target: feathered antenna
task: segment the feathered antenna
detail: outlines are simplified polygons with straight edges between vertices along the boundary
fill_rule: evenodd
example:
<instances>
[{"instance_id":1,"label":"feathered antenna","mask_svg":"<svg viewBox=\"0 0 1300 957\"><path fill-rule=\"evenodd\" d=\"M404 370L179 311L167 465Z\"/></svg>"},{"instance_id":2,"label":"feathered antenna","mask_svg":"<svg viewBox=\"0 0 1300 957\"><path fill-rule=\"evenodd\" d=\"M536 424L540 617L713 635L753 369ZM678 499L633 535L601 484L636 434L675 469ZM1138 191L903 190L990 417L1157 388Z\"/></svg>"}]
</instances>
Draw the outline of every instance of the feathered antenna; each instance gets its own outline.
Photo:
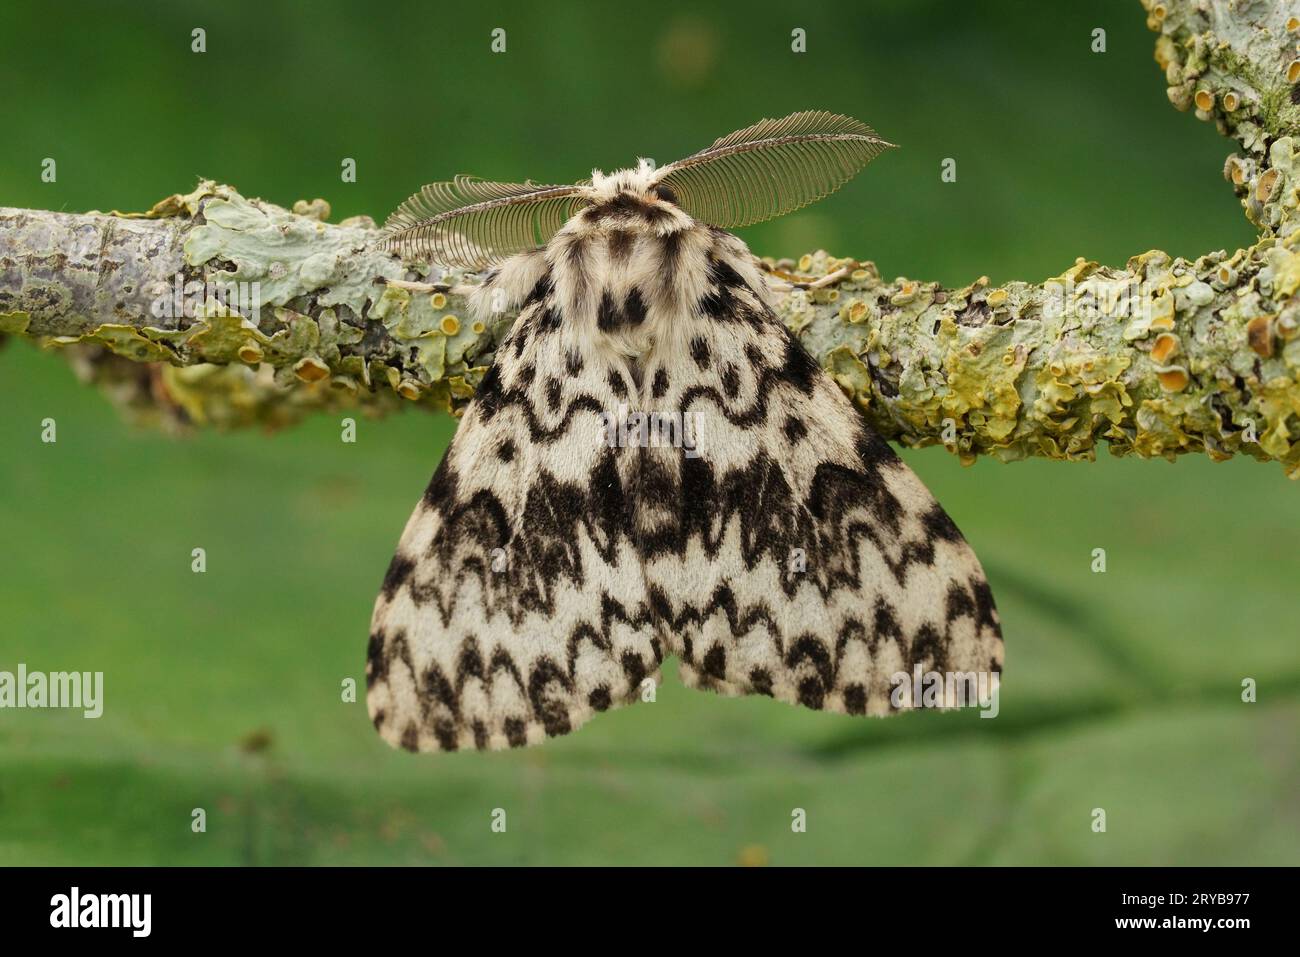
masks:
<instances>
[{"instance_id":1,"label":"feathered antenna","mask_svg":"<svg viewBox=\"0 0 1300 957\"><path fill-rule=\"evenodd\" d=\"M832 193L863 168L873 158L894 145L878 137L872 129L854 118L822 111L804 111L778 119L767 119L721 138L703 150L661 168L655 183L669 187L677 196L679 207L698 220L724 228L736 228L768 220L805 206Z\"/></svg>"},{"instance_id":2,"label":"feathered antenna","mask_svg":"<svg viewBox=\"0 0 1300 957\"><path fill-rule=\"evenodd\" d=\"M462 174L452 181L428 184L402 204L386 221L382 246L407 257L475 270L495 263L515 253L545 244L575 211L580 186L546 186L527 182L520 184L490 182Z\"/></svg>"},{"instance_id":3,"label":"feathered antenna","mask_svg":"<svg viewBox=\"0 0 1300 957\"><path fill-rule=\"evenodd\" d=\"M678 206L697 220L725 228L742 227L788 213L834 192L878 154L894 145L879 138L870 127L850 117L822 111L804 111L777 120L767 119L715 141L710 147L660 169L651 183L670 188ZM382 245L406 257L473 269L494 264L518 252L544 245L580 207L590 183L545 186L532 183L496 183L465 175L425 186L387 218Z\"/></svg>"}]
</instances>

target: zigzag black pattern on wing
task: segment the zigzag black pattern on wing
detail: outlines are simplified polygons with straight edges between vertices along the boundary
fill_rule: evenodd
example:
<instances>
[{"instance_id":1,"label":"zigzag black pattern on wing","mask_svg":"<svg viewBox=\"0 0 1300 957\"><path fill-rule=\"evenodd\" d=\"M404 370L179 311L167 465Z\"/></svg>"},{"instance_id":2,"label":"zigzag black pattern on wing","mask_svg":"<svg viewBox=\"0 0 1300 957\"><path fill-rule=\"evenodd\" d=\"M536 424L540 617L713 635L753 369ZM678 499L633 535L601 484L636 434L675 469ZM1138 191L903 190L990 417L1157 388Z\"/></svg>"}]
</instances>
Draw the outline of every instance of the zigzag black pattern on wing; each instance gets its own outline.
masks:
<instances>
[{"instance_id":1,"label":"zigzag black pattern on wing","mask_svg":"<svg viewBox=\"0 0 1300 957\"><path fill-rule=\"evenodd\" d=\"M847 645L855 640L867 646L874 658L882 641L894 642L907 671L919 664L937 672L950 669L946 650L958 621L971 620L979 627L998 628L991 595L985 580L973 577L965 583L951 582L946 599L945 620L942 630L929 625L909 640L899 625L897 609L885 597L878 597L874 608L863 609L865 617L847 616L834 637L801 630L785 635L768 603L760 601L742 608L732 589L725 585L717 587L707 600L698 604L679 602L675 614L669 597L657 588L651 588L650 601L657 620L671 632L689 634L722 611L732 638L744 638L761 626L767 633L774 654L791 667L806 656L825 663L823 694L835 686ZM683 642L683 661L700 666L706 675L717 670L719 662L697 654L689 636ZM1000 662L990 660L988 669L1001 672Z\"/></svg>"},{"instance_id":2,"label":"zigzag black pattern on wing","mask_svg":"<svg viewBox=\"0 0 1300 957\"><path fill-rule=\"evenodd\" d=\"M487 726L463 714L462 699L467 684L474 683L479 691L491 693L497 681L506 681L529 703L530 713L505 719L507 735L512 746L524 745L523 729L532 721L540 722L550 737L570 731L570 711L561 702L569 699L578 683L578 660L584 644L612 656L614 649L610 636L615 622L636 629L653 627L649 610L643 606L629 612L613 597L602 593L600 621L575 625L563 643L564 658L543 655L532 662L524 674L509 651L497 646L486 660L477 637L469 635L461 643L454 670L449 673L434 663L420 671L414 667L404 631L372 633L368 648L367 683L387 681L394 663L403 664L417 684L419 719L411 721L401 736L403 746L415 751L421 729L432 734L443 750L456 750L461 728L469 726L478 748L486 747ZM634 700L644 680L663 660L662 644L656 639L650 643L654 661L648 661L626 648L617 659L625 682L619 689L602 685L588 693L587 704L593 711L604 711L614 704ZM388 716L380 711L373 716L375 725L382 728Z\"/></svg>"},{"instance_id":3,"label":"zigzag black pattern on wing","mask_svg":"<svg viewBox=\"0 0 1300 957\"><path fill-rule=\"evenodd\" d=\"M445 459L425 492L424 504L440 514L442 521L425 554L444 573L429 581L415 582L416 563L399 552L391 562L382 590L390 601L401 587L408 587L416 604L436 609L444 628L452 621L465 581L472 578L490 602L485 609L489 616L503 612L517 626L527 613L555 614L555 588L561 581L582 587L586 579L580 542L589 542L606 565L615 565L620 541L630 542L633 513L631 501L622 491L614 461L614 450L610 450L588 486L564 483L541 471L529 490L522 513L512 522L502 501L488 489L478 489L464 502L457 501L457 475ZM490 557L495 549L507 550L510 558L503 569L492 570Z\"/></svg>"}]
</instances>

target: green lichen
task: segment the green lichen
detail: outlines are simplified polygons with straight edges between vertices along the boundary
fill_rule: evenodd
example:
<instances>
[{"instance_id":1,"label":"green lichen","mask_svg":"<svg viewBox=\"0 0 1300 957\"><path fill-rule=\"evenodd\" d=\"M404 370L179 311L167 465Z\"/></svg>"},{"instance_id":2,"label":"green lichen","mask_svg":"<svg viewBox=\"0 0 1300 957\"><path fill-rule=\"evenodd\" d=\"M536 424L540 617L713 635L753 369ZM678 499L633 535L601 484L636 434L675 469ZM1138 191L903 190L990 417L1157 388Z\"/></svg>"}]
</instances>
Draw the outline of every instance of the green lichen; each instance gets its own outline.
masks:
<instances>
[{"instance_id":1,"label":"green lichen","mask_svg":"<svg viewBox=\"0 0 1300 957\"><path fill-rule=\"evenodd\" d=\"M367 258L358 255L373 242L373 232L359 227L331 226L255 200L249 200L228 189L209 199L201 208L205 222L190 231L184 243L185 262L196 268L212 264L228 264L219 278L225 281L259 283L261 303L280 307L309 292L317 292L322 306L349 305L358 315L382 293L375 283L376 276ZM379 273L391 279L401 278L403 270L394 260L386 272Z\"/></svg>"},{"instance_id":2,"label":"green lichen","mask_svg":"<svg viewBox=\"0 0 1300 957\"><path fill-rule=\"evenodd\" d=\"M0 313L0 334L25 335L31 321L31 315L25 312Z\"/></svg>"},{"instance_id":3,"label":"green lichen","mask_svg":"<svg viewBox=\"0 0 1300 957\"><path fill-rule=\"evenodd\" d=\"M1220 460L1238 452L1281 461L1293 478L1300 474L1300 306L1292 297L1300 283L1293 249L1270 238L1230 257L1218 252L1191 262L1156 250L1134 257L1122 271L1082 259L1041 287L1019 282L991 288L986 279L949 292L902 278L887 284L870 272L842 284L839 304L825 309L790 296L779 312L882 433L907 445L944 444L967 463L982 453L1007 461L1033 456L1070 460L1093 458L1103 442L1114 453L1167 458L1198 451ZM1267 358L1253 351L1247 332L1252 324L1290 310L1292 337ZM870 325L845 320L854 306L874 317ZM806 261L830 270L839 260L820 253ZM1230 282L1220 281L1219 269L1232 263Z\"/></svg>"},{"instance_id":4,"label":"green lichen","mask_svg":"<svg viewBox=\"0 0 1300 957\"><path fill-rule=\"evenodd\" d=\"M229 187L205 181L195 193L168 197L147 216L188 215L199 220L187 233L183 246L186 264L195 269L200 281L241 284L257 291L260 307L254 316L212 301L198 307L192 321L175 330L148 326L138 338L158 350L155 357L183 365L199 362L221 365L239 362L270 365L275 382L285 387L328 375L332 388L359 395L383 386L408 398L454 411L473 391L469 386L497 331L455 317L446 295L416 293L384 283L408 278L407 266L375 249L373 224L363 220L337 225L325 224L329 205L322 200L297 204L298 213L245 197ZM362 354L368 322L379 321L390 343L387 349ZM103 340L106 326L79 339ZM428 268L416 265L416 277L429 274Z\"/></svg>"},{"instance_id":5,"label":"green lichen","mask_svg":"<svg viewBox=\"0 0 1300 957\"><path fill-rule=\"evenodd\" d=\"M203 201L214 195L221 189L215 182L201 179L195 190L184 194L173 194L157 202L150 210L143 212L125 212L114 210L108 215L125 219L162 219L183 216L193 217L198 211Z\"/></svg>"},{"instance_id":6,"label":"green lichen","mask_svg":"<svg viewBox=\"0 0 1300 957\"><path fill-rule=\"evenodd\" d=\"M116 355L139 362L157 362L169 360L174 356L169 350L148 338L133 326L121 324L104 324L85 335L73 337L56 337L50 340L53 345L64 345L80 342L88 342L102 345Z\"/></svg>"}]
</instances>

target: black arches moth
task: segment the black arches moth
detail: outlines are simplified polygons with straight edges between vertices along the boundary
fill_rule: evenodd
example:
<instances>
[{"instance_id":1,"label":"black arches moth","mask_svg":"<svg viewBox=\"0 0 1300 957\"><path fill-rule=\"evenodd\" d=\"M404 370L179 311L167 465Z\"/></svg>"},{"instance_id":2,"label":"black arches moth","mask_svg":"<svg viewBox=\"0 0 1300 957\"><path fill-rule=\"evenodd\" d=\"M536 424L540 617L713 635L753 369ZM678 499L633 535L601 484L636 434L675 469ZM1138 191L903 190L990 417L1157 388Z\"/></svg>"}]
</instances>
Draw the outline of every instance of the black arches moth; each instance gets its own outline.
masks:
<instances>
[{"instance_id":1,"label":"black arches moth","mask_svg":"<svg viewBox=\"0 0 1300 957\"><path fill-rule=\"evenodd\" d=\"M856 119L807 111L740 130L684 160L656 169L648 162L573 186L491 183L465 177L425 187L389 218L385 242L407 256L490 270L471 296L474 310L519 309L424 496L407 523L374 609L367 666L368 708L379 733L391 744L418 751L521 746L571 731L597 712L636 700L667 654L677 655L685 682L730 695L756 694L840 713L884 715L901 707L892 693L899 672L1000 674L1003 648L996 608L979 562L947 514L773 312L768 281L744 243L726 230L786 213L833 192L889 145Z\"/></svg>"}]
</instances>

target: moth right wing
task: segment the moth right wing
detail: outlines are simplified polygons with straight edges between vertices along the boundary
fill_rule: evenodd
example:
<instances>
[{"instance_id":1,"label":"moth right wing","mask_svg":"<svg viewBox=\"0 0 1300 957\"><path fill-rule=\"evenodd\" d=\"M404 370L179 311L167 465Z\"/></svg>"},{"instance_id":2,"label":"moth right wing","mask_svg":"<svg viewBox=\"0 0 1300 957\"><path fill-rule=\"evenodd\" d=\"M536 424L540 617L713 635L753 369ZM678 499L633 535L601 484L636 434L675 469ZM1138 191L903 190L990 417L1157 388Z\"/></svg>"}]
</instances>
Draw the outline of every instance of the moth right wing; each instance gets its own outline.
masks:
<instances>
[{"instance_id":1,"label":"moth right wing","mask_svg":"<svg viewBox=\"0 0 1300 957\"><path fill-rule=\"evenodd\" d=\"M369 714L382 737L391 744L418 751L516 747L572 731L594 713L636 700L646 680L657 680L662 651L651 625L641 564L632 543L629 490L635 478L637 449L610 447L602 418L614 383L631 392L622 370L586 348L560 315L544 272L468 407L450 447L404 531L373 612L367 668Z\"/></svg>"},{"instance_id":2,"label":"moth right wing","mask_svg":"<svg viewBox=\"0 0 1300 957\"><path fill-rule=\"evenodd\" d=\"M974 705L969 696L958 702L946 691L972 679L959 694L981 694L996 687L1004 655L998 616L979 560L941 506L751 287L738 258L727 264L729 238L720 242L702 308L689 317L688 354L657 353L644 375L656 384L656 411L680 417L690 441L683 447L649 448L643 460L637 528L654 610L670 653L680 656L683 682L729 695L762 694L794 704L843 713L887 714L899 707ZM943 700L912 700L913 684L894 680L915 670L944 676Z\"/></svg>"}]
</instances>

